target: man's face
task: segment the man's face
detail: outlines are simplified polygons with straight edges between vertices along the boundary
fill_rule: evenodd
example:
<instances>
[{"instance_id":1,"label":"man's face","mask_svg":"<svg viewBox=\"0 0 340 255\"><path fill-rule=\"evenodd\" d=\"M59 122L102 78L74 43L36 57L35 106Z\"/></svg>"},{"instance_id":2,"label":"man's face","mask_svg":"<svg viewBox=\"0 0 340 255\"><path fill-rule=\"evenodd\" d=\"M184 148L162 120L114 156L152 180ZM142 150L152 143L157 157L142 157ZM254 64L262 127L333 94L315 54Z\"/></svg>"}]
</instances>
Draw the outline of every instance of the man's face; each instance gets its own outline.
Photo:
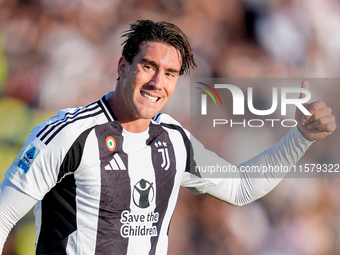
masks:
<instances>
[{"instance_id":1,"label":"man's face","mask_svg":"<svg viewBox=\"0 0 340 255\"><path fill-rule=\"evenodd\" d=\"M142 47L140 52L135 56L131 65L127 61L124 57L119 60L118 71L120 79L123 100L125 113L132 119L150 119L153 117L166 105L174 91L177 83L181 66L181 57L179 52L174 47L164 43L158 42L146 42Z\"/></svg>"}]
</instances>

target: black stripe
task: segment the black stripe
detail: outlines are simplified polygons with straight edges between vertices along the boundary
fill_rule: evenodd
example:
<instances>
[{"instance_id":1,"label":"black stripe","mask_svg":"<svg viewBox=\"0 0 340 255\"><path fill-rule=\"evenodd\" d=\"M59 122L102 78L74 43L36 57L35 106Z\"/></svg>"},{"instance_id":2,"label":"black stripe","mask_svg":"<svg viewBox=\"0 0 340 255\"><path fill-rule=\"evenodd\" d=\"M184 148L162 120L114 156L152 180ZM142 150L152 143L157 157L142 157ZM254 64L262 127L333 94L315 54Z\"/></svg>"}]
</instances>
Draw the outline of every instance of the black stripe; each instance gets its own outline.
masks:
<instances>
[{"instance_id":1,"label":"black stripe","mask_svg":"<svg viewBox=\"0 0 340 255\"><path fill-rule=\"evenodd\" d=\"M175 177L177 172L176 167L176 160L173 146L168 132L162 127L154 124L150 124L149 129L149 138L145 143L151 147L152 157L152 161L155 174L156 190L156 206L154 212L159 214L158 218L158 222L152 225L157 227L158 236L151 237L151 248L149 252L149 255L155 254L160 232L161 232L161 229L168 226L163 226L163 221L166 214L169 203L170 198L174 187ZM159 151L159 149L166 150L169 156L169 162L160 155L162 155ZM161 167L164 160L167 166L169 163L169 168L167 169ZM155 146L159 141L162 145Z\"/></svg>"},{"instance_id":2,"label":"black stripe","mask_svg":"<svg viewBox=\"0 0 340 255\"><path fill-rule=\"evenodd\" d=\"M61 165L58 176L57 181L57 182L61 181L62 178L71 172L73 173L79 166L80 163L82 158L85 143L88 136L90 132L95 126L86 130L78 137L69 150L64 159Z\"/></svg>"},{"instance_id":3,"label":"black stripe","mask_svg":"<svg viewBox=\"0 0 340 255\"><path fill-rule=\"evenodd\" d=\"M114 120L118 120L117 119L108 102L105 97L105 95L102 99L102 100L104 103L109 112Z\"/></svg>"},{"instance_id":4,"label":"black stripe","mask_svg":"<svg viewBox=\"0 0 340 255\"><path fill-rule=\"evenodd\" d=\"M95 102L88 105L83 108L78 108L75 112L71 113L67 112L64 117L63 119L59 119L53 122L46 125L36 136L37 138L46 130L50 127L53 126L56 126L60 124L66 120L67 120L68 117L71 117L78 113L80 111L86 109L91 106L98 103ZM50 131L48 132L51 132L54 127L52 127ZM42 141L43 139L44 138L39 139Z\"/></svg>"},{"instance_id":5,"label":"black stripe","mask_svg":"<svg viewBox=\"0 0 340 255\"><path fill-rule=\"evenodd\" d=\"M41 203L41 212L42 212L40 233L37 245L36 254L38 255L55 254L62 255L66 254L66 249L68 236L76 230L76 187L74 175L73 174L67 176L45 195Z\"/></svg>"},{"instance_id":6,"label":"black stripe","mask_svg":"<svg viewBox=\"0 0 340 255\"><path fill-rule=\"evenodd\" d=\"M160 123L160 125L168 128L176 130L181 134L184 141L185 147L187 152L186 167L186 172L189 172L199 177L201 177L199 172L196 172L195 169L196 163L194 159L194 153L191 141L190 140L187 136L185 132L182 127L179 126L174 124Z\"/></svg>"},{"instance_id":7,"label":"black stripe","mask_svg":"<svg viewBox=\"0 0 340 255\"><path fill-rule=\"evenodd\" d=\"M97 232L95 254L107 255L116 254L127 254L128 239L121 236L120 231L123 224L121 222L121 215L124 210L131 211L130 207L131 191L130 179L129 175L128 156L123 150L123 141L122 130L119 122L115 121L98 126L95 130L96 135L98 140L99 154L101 165L100 164L101 191L98 216ZM105 168L110 162L116 153L122 160L127 170L105 170ZM113 137L116 143L116 147L114 151L109 150L106 144L106 140L109 136Z\"/></svg>"},{"instance_id":8,"label":"black stripe","mask_svg":"<svg viewBox=\"0 0 340 255\"><path fill-rule=\"evenodd\" d=\"M49 142L64 128L68 125L77 121L88 118L96 116L102 113L103 111L101 110L95 113L79 117L76 118L71 121L66 122L66 123L54 132L45 143L47 146Z\"/></svg>"},{"instance_id":9,"label":"black stripe","mask_svg":"<svg viewBox=\"0 0 340 255\"><path fill-rule=\"evenodd\" d=\"M95 110L95 109L99 108L99 105L96 104L96 106L92 108L87 108L79 110L78 110L74 113L70 114L69 112L65 114L64 118L60 120L55 121L54 123L49 125L51 128L39 139L42 141L52 132L59 126L63 124L63 123L67 123L70 120L76 119L78 116L78 115Z\"/></svg>"},{"instance_id":10,"label":"black stripe","mask_svg":"<svg viewBox=\"0 0 340 255\"><path fill-rule=\"evenodd\" d=\"M101 101L98 101L98 104L102 109L108 121L112 121L112 120L109 116L109 115L106 110L104 106Z\"/></svg>"},{"instance_id":11,"label":"black stripe","mask_svg":"<svg viewBox=\"0 0 340 255\"><path fill-rule=\"evenodd\" d=\"M160 113L156 114L152 119L153 121L157 121L158 117L162 114Z\"/></svg>"}]
</instances>

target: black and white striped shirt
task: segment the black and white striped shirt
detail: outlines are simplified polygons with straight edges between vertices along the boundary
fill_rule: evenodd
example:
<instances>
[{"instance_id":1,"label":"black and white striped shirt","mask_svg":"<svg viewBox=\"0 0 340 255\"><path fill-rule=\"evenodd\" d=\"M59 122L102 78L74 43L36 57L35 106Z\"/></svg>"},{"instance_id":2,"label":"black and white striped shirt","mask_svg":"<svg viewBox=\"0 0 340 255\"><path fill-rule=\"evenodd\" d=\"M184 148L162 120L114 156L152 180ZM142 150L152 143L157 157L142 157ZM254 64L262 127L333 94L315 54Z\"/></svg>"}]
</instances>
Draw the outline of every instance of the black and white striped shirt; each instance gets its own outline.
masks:
<instances>
[{"instance_id":1,"label":"black and white striped shirt","mask_svg":"<svg viewBox=\"0 0 340 255\"><path fill-rule=\"evenodd\" d=\"M112 113L107 101L113 91L98 101L83 107L62 110L56 116L34 128L23 148L6 173L6 178L22 191L40 201L36 204L35 211L37 236L36 245L37 254L64 254L75 255L84 254L88 255L99 254L166 254L168 245L168 230L181 185L187 187L195 193L204 193L221 183L225 186L223 194L225 201L235 204L247 203L265 194L279 182L279 177L273 181L263 174L251 179L249 173L243 176L237 171L231 179L204 178L198 173L192 171L197 164L202 165L204 160L226 166L231 164L220 158L214 153L206 149L173 119L165 114L159 114L153 118L147 130L141 133L131 133L123 129ZM262 157L256 157L248 164L294 164L303 154L309 146L297 129L293 128L285 137Z\"/></svg>"},{"instance_id":2,"label":"black and white striped shirt","mask_svg":"<svg viewBox=\"0 0 340 255\"><path fill-rule=\"evenodd\" d=\"M158 114L151 122L148 129L141 133L131 133L123 129L112 113L107 102L108 94L98 101L84 107L61 110L57 116L45 122L33 130L24 147L6 174L7 178L26 193L40 201L35 208L37 232L37 254L167 254L168 230L182 180L186 179L187 187L189 178L183 175L189 175L191 145L188 136L188 132L167 114ZM202 182L201 188L207 188L211 182Z\"/></svg>"}]
</instances>

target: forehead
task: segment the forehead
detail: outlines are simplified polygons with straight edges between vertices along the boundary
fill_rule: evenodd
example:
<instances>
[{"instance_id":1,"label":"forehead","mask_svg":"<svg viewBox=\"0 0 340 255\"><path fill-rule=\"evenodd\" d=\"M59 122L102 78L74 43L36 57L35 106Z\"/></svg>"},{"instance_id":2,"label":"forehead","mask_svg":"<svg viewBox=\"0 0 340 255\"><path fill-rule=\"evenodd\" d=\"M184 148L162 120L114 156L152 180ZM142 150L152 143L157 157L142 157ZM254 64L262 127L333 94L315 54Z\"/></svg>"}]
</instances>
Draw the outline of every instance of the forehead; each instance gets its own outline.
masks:
<instances>
[{"instance_id":1,"label":"forehead","mask_svg":"<svg viewBox=\"0 0 340 255\"><path fill-rule=\"evenodd\" d=\"M139 53L136 57L138 58L138 62L145 58L156 62L160 64L172 65L172 67L177 67L175 68L180 69L182 64L181 55L179 51L174 47L170 45L163 42L151 42L150 41L143 43L143 44Z\"/></svg>"}]
</instances>

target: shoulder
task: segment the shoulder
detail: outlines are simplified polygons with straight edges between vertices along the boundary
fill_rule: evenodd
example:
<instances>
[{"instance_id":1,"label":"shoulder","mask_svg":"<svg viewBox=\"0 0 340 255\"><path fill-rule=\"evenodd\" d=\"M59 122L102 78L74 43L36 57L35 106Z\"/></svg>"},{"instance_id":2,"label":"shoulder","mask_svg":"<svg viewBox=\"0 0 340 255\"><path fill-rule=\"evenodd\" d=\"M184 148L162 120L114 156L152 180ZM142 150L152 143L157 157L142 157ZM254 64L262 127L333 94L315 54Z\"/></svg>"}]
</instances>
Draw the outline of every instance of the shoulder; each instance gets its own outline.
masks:
<instances>
[{"instance_id":1,"label":"shoulder","mask_svg":"<svg viewBox=\"0 0 340 255\"><path fill-rule=\"evenodd\" d=\"M108 118L106 117L105 110L101 102L97 101L82 107L64 109L59 111L57 115L50 119L44 122L40 125L36 127L34 131L36 138L46 145L52 142L63 140L64 141L68 141L73 140L79 135L86 130L96 125L101 124L108 122Z\"/></svg>"},{"instance_id":2,"label":"shoulder","mask_svg":"<svg viewBox=\"0 0 340 255\"><path fill-rule=\"evenodd\" d=\"M189 131L184 128L179 122L169 115L164 113L159 113L152 119L152 123L161 126L169 131L178 132L182 135L183 139L186 140L190 137L190 135Z\"/></svg>"},{"instance_id":3,"label":"shoulder","mask_svg":"<svg viewBox=\"0 0 340 255\"><path fill-rule=\"evenodd\" d=\"M153 119L152 117L152 122L153 124L157 124L161 125L164 124L169 124L178 126L183 128L181 124L179 122L169 115L164 113L158 113Z\"/></svg>"}]
</instances>

